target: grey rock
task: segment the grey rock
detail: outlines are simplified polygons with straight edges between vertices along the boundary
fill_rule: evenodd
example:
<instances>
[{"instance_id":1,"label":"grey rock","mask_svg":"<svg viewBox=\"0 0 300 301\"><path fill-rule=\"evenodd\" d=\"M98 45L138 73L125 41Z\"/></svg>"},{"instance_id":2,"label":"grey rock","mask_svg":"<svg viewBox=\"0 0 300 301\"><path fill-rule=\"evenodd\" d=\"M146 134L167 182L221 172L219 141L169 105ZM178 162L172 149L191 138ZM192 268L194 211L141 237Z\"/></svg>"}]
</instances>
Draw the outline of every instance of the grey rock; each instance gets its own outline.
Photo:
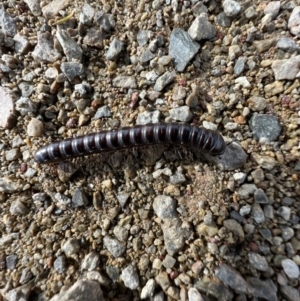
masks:
<instances>
[{"instance_id":1,"label":"grey rock","mask_svg":"<svg viewBox=\"0 0 300 301\"><path fill-rule=\"evenodd\" d=\"M117 267L113 266L106 266L106 272L107 274L113 282L115 282L119 279L120 275L119 270Z\"/></svg>"},{"instance_id":2,"label":"grey rock","mask_svg":"<svg viewBox=\"0 0 300 301\"><path fill-rule=\"evenodd\" d=\"M151 36L151 31L147 30L140 30L137 34L137 41L139 45L139 46L143 46L147 44Z\"/></svg>"},{"instance_id":3,"label":"grey rock","mask_svg":"<svg viewBox=\"0 0 300 301\"><path fill-rule=\"evenodd\" d=\"M67 58L68 62L76 61L80 62L82 57L83 52L80 46L75 42L73 38L71 38L69 34L66 30L61 29L57 29L56 36L62 47L65 54Z\"/></svg>"},{"instance_id":4,"label":"grey rock","mask_svg":"<svg viewBox=\"0 0 300 301\"><path fill-rule=\"evenodd\" d=\"M154 86L154 90L157 91L162 91L166 86L174 81L176 77L176 73L175 71L169 72L171 71L167 71L157 79Z\"/></svg>"},{"instance_id":5,"label":"grey rock","mask_svg":"<svg viewBox=\"0 0 300 301\"><path fill-rule=\"evenodd\" d=\"M11 176L0 177L0 192L10 193L23 190L22 189L24 184L24 182L20 181L18 181L14 178Z\"/></svg>"},{"instance_id":6,"label":"grey rock","mask_svg":"<svg viewBox=\"0 0 300 301\"><path fill-rule=\"evenodd\" d=\"M243 277L236 270L229 266L225 264L221 264L217 269L215 273L216 277L221 280L224 284L229 286L231 288L236 292L239 293L243 293L247 294L251 292L251 288L250 287Z\"/></svg>"},{"instance_id":7,"label":"grey rock","mask_svg":"<svg viewBox=\"0 0 300 301\"><path fill-rule=\"evenodd\" d=\"M143 51L139 58L140 63L143 64L147 63L148 62L154 58L155 56L150 50L148 47L147 49L144 50L146 51Z\"/></svg>"},{"instance_id":8,"label":"grey rock","mask_svg":"<svg viewBox=\"0 0 300 301\"><path fill-rule=\"evenodd\" d=\"M17 100L16 105L16 111L20 112L21 115L24 116L30 115L30 113L34 113L33 114L37 112L37 107L35 103L29 98L25 97L21 97L21 98Z\"/></svg>"},{"instance_id":9,"label":"grey rock","mask_svg":"<svg viewBox=\"0 0 300 301\"><path fill-rule=\"evenodd\" d=\"M227 288L223 283L219 282L208 281L206 282L202 280L200 280L194 284L194 287L198 289L199 291L204 293L206 296L207 294L212 296L217 300L231 301L234 297L233 294L230 289Z\"/></svg>"},{"instance_id":10,"label":"grey rock","mask_svg":"<svg viewBox=\"0 0 300 301\"><path fill-rule=\"evenodd\" d=\"M99 48L103 48L103 41L105 37L105 35L102 29L98 27L91 27L87 32L83 40L83 43L87 45Z\"/></svg>"},{"instance_id":11,"label":"grey rock","mask_svg":"<svg viewBox=\"0 0 300 301\"><path fill-rule=\"evenodd\" d=\"M247 205L242 206L239 211L239 212L241 216L245 216L249 214L251 211L251 206L247 204Z\"/></svg>"},{"instance_id":12,"label":"grey rock","mask_svg":"<svg viewBox=\"0 0 300 301\"><path fill-rule=\"evenodd\" d=\"M67 261L66 256L62 255L60 256L58 256L54 261L53 266L54 270L58 272L59 274L63 274L66 271L67 267Z\"/></svg>"},{"instance_id":13,"label":"grey rock","mask_svg":"<svg viewBox=\"0 0 300 301\"><path fill-rule=\"evenodd\" d=\"M242 56L240 56L237 60L234 67L234 74L239 75L241 75L245 69L247 58Z\"/></svg>"},{"instance_id":14,"label":"grey rock","mask_svg":"<svg viewBox=\"0 0 300 301\"><path fill-rule=\"evenodd\" d=\"M188 33L193 40L198 41L210 39L214 38L216 34L216 30L213 24L210 23L206 15L200 15L194 20L188 31Z\"/></svg>"},{"instance_id":15,"label":"grey rock","mask_svg":"<svg viewBox=\"0 0 300 301\"><path fill-rule=\"evenodd\" d=\"M111 31L115 26L115 21L113 16L105 13L104 11L96 11L94 18L96 24L97 23L101 28L102 29L107 32Z\"/></svg>"},{"instance_id":16,"label":"grey rock","mask_svg":"<svg viewBox=\"0 0 300 301\"><path fill-rule=\"evenodd\" d=\"M100 263L100 256L99 254L95 252L90 252L92 253L87 254L84 259L81 265L81 269L91 271L96 270Z\"/></svg>"},{"instance_id":17,"label":"grey rock","mask_svg":"<svg viewBox=\"0 0 300 301\"><path fill-rule=\"evenodd\" d=\"M299 275L300 273L298 265L292 260L290 259L283 259L281 262L281 264L285 273L289 278L294 279L299 279Z\"/></svg>"},{"instance_id":18,"label":"grey rock","mask_svg":"<svg viewBox=\"0 0 300 301\"><path fill-rule=\"evenodd\" d=\"M5 152L5 159L8 161L12 161L17 160L20 156L21 154L19 149L12 149Z\"/></svg>"},{"instance_id":19,"label":"grey rock","mask_svg":"<svg viewBox=\"0 0 300 301\"><path fill-rule=\"evenodd\" d=\"M0 86L0 117L1 115L0 122L0 128L3 127L1 128L9 129L13 127L16 123L15 105L14 96L11 92L11 91L7 89Z\"/></svg>"},{"instance_id":20,"label":"grey rock","mask_svg":"<svg viewBox=\"0 0 300 301\"><path fill-rule=\"evenodd\" d=\"M122 50L123 50L124 44L123 42L116 38L114 38L110 45L106 55L106 59L111 60L116 60L119 56Z\"/></svg>"},{"instance_id":21,"label":"grey rock","mask_svg":"<svg viewBox=\"0 0 300 301\"><path fill-rule=\"evenodd\" d=\"M158 195L154 200L153 204L153 208L157 216L163 220L177 218L178 214L177 216L176 205L177 205L175 200L169 196L162 195Z\"/></svg>"},{"instance_id":22,"label":"grey rock","mask_svg":"<svg viewBox=\"0 0 300 301\"><path fill-rule=\"evenodd\" d=\"M260 53L262 53L269 50L270 48L275 46L277 44L278 38L276 37L271 37L273 38L266 39L255 41L253 41L253 46L255 46L257 51Z\"/></svg>"},{"instance_id":23,"label":"grey rock","mask_svg":"<svg viewBox=\"0 0 300 301\"><path fill-rule=\"evenodd\" d=\"M159 110L155 110L153 111L145 111L141 113L138 115L136 123L141 125L149 123L159 123L160 121L161 112Z\"/></svg>"},{"instance_id":24,"label":"grey rock","mask_svg":"<svg viewBox=\"0 0 300 301\"><path fill-rule=\"evenodd\" d=\"M5 34L6 35L13 37L14 37L17 32L17 27L16 20L9 15L4 9L0 9L0 26Z\"/></svg>"},{"instance_id":25,"label":"grey rock","mask_svg":"<svg viewBox=\"0 0 300 301\"><path fill-rule=\"evenodd\" d=\"M243 241L244 239L244 232L242 227L236 220L232 219L225 219L223 223L224 227L226 228L234 234L238 236L240 241Z\"/></svg>"},{"instance_id":26,"label":"grey rock","mask_svg":"<svg viewBox=\"0 0 300 301\"><path fill-rule=\"evenodd\" d=\"M300 49L299 48L299 47L293 39L287 37L283 37L278 40L276 47L286 52L290 52L289 53L293 52Z\"/></svg>"},{"instance_id":27,"label":"grey rock","mask_svg":"<svg viewBox=\"0 0 300 301\"><path fill-rule=\"evenodd\" d=\"M20 135L16 135L12 140L12 147L15 148L17 147L18 148L23 145L25 144L25 143L21 137Z\"/></svg>"},{"instance_id":28,"label":"grey rock","mask_svg":"<svg viewBox=\"0 0 300 301\"><path fill-rule=\"evenodd\" d=\"M202 1L199 1L199 2L195 4L192 8L192 12L195 17L197 17L201 15L202 13L206 13L208 12L208 8L206 7Z\"/></svg>"},{"instance_id":29,"label":"grey rock","mask_svg":"<svg viewBox=\"0 0 300 301\"><path fill-rule=\"evenodd\" d=\"M174 108L170 110L170 116L173 120L178 121L185 122L189 122L193 117L193 115L191 111L190 112L190 107L186 106L181 106L183 107Z\"/></svg>"},{"instance_id":30,"label":"grey rock","mask_svg":"<svg viewBox=\"0 0 300 301\"><path fill-rule=\"evenodd\" d=\"M260 187L259 189L257 189L254 193L254 198L257 203L264 204L268 204L269 202L268 198L265 193Z\"/></svg>"},{"instance_id":31,"label":"grey rock","mask_svg":"<svg viewBox=\"0 0 300 301\"><path fill-rule=\"evenodd\" d=\"M32 53L33 58L38 62L46 62L53 63L60 59L61 58L61 54L54 48L54 43L53 38L48 31L44 33L42 33L38 34L37 39L38 37L38 42L33 52Z\"/></svg>"},{"instance_id":32,"label":"grey rock","mask_svg":"<svg viewBox=\"0 0 300 301\"><path fill-rule=\"evenodd\" d=\"M30 269L30 268L27 267L23 269L22 272L19 282L21 283L19 284L23 284L27 283L34 277Z\"/></svg>"},{"instance_id":33,"label":"grey rock","mask_svg":"<svg viewBox=\"0 0 300 301\"><path fill-rule=\"evenodd\" d=\"M250 20L256 17L257 16L256 7L252 6L251 6L247 8L244 12L246 18Z\"/></svg>"},{"instance_id":34,"label":"grey rock","mask_svg":"<svg viewBox=\"0 0 300 301\"><path fill-rule=\"evenodd\" d=\"M145 285L142 289L140 297L141 299L145 299L153 297L156 284L155 280L152 278L148 280Z\"/></svg>"},{"instance_id":35,"label":"grey rock","mask_svg":"<svg viewBox=\"0 0 300 301\"><path fill-rule=\"evenodd\" d=\"M272 301L278 300L277 295L277 288L273 281L269 279L265 281L262 280L258 278L251 277L247 278L247 280L248 284L252 286L252 293L254 297L261 298L265 300Z\"/></svg>"},{"instance_id":36,"label":"grey rock","mask_svg":"<svg viewBox=\"0 0 300 301\"><path fill-rule=\"evenodd\" d=\"M292 57L288 59L276 60L273 61L271 66L276 80L293 80L297 77L300 70L300 55L297 56L293 57Z\"/></svg>"},{"instance_id":37,"label":"grey rock","mask_svg":"<svg viewBox=\"0 0 300 301\"><path fill-rule=\"evenodd\" d=\"M28 214L29 213L29 209L19 200L16 200L12 202L9 210L11 215L23 216Z\"/></svg>"},{"instance_id":38,"label":"grey rock","mask_svg":"<svg viewBox=\"0 0 300 301\"><path fill-rule=\"evenodd\" d=\"M264 208L264 213L266 218L269 219L274 219L274 209L272 205L265 205Z\"/></svg>"},{"instance_id":39,"label":"grey rock","mask_svg":"<svg viewBox=\"0 0 300 301\"><path fill-rule=\"evenodd\" d=\"M38 172L34 169L30 168L28 168L24 174L25 177L28 178L33 178L37 173Z\"/></svg>"},{"instance_id":40,"label":"grey rock","mask_svg":"<svg viewBox=\"0 0 300 301\"><path fill-rule=\"evenodd\" d=\"M243 184L247 176L247 174L242 172L238 172L234 174L233 173L233 177L235 181L239 184Z\"/></svg>"},{"instance_id":41,"label":"grey rock","mask_svg":"<svg viewBox=\"0 0 300 301\"><path fill-rule=\"evenodd\" d=\"M97 120L97 119L110 117L112 116L110 109L106 104L105 106L103 106L99 108L98 109L94 116L94 119Z\"/></svg>"},{"instance_id":42,"label":"grey rock","mask_svg":"<svg viewBox=\"0 0 300 301\"><path fill-rule=\"evenodd\" d=\"M41 15L42 11L41 10L40 4L40 0L24 0L24 1L28 6L30 10L34 16L38 16Z\"/></svg>"},{"instance_id":43,"label":"grey rock","mask_svg":"<svg viewBox=\"0 0 300 301\"><path fill-rule=\"evenodd\" d=\"M169 180L171 184L175 185L179 185L183 184L186 180L185 176L181 173L177 171L176 172L176 173L170 177L170 180Z\"/></svg>"},{"instance_id":44,"label":"grey rock","mask_svg":"<svg viewBox=\"0 0 300 301\"><path fill-rule=\"evenodd\" d=\"M108 236L105 236L103 240L104 245L108 250L115 258L119 257L124 253L126 249L124 245L116 239L112 238Z\"/></svg>"},{"instance_id":45,"label":"grey rock","mask_svg":"<svg viewBox=\"0 0 300 301\"><path fill-rule=\"evenodd\" d=\"M16 254L12 254L7 256L6 256L5 260L6 264L4 265L6 265L6 269L9 270L14 270L16 266L18 260L18 256Z\"/></svg>"},{"instance_id":46,"label":"grey rock","mask_svg":"<svg viewBox=\"0 0 300 301\"><path fill-rule=\"evenodd\" d=\"M1 289L1 294L4 299L9 301L13 301L17 300L24 301L30 300L30 296L32 292L34 285L34 284L31 280L31 282L25 284L21 286L19 286L7 291L7 289L5 288Z\"/></svg>"},{"instance_id":47,"label":"grey rock","mask_svg":"<svg viewBox=\"0 0 300 301\"><path fill-rule=\"evenodd\" d=\"M82 13L81 11L80 17L79 19L82 24L89 26L92 24L92 21L95 14L95 11L93 7L87 3L85 3L82 8Z\"/></svg>"},{"instance_id":48,"label":"grey rock","mask_svg":"<svg viewBox=\"0 0 300 301\"><path fill-rule=\"evenodd\" d=\"M231 0L225 0L223 3L223 7L225 14L229 17L233 17L237 16L240 12L241 10L241 6L238 2Z\"/></svg>"},{"instance_id":49,"label":"grey rock","mask_svg":"<svg viewBox=\"0 0 300 301\"><path fill-rule=\"evenodd\" d=\"M267 104L265 98L257 96L253 96L247 101L249 108L253 111L261 111L265 109Z\"/></svg>"},{"instance_id":50,"label":"grey rock","mask_svg":"<svg viewBox=\"0 0 300 301\"><path fill-rule=\"evenodd\" d=\"M300 32L300 6L296 6L293 10L288 21L288 27L291 33L291 34L299 36Z\"/></svg>"},{"instance_id":51,"label":"grey rock","mask_svg":"<svg viewBox=\"0 0 300 301\"><path fill-rule=\"evenodd\" d=\"M180 28L174 28L172 31L170 39L169 50L169 55L174 58L174 64L177 71L182 72L185 68L189 62L195 55L199 51L200 47L200 46L197 42L193 41L189 34Z\"/></svg>"},{"instance_id":52,"label":"grey rock","mask_svg":"<svg viewBox=\"0 0 300 301\"><path fill-rule=\"evenodd\" d=\"M64 74L68 79L69 81L73 81L74 79L82 74L83 74L84 70L83 65L77 62L63 62L61 65L61 69Z\"/></svg>"},{"instance_id":53,"label":"grey rock","mask_svg":"<svg viewBox=\"0 0 300 301\"><path fill-rule=\"evenodd\" d=\"M57 193L54 194L54 197L55 201L56 201L63 205L69 205L71 203L71 199L67 196L63 194L57 192Z\"/></svg>"},{"instance_id":54,"label":"grey rock","mask_svg":"<svg viewBox=\"0 0 300 301\"><path fill-rule=\"evenodd\" d=\"M222 170L229 170L227 171L238 169L242 167L246 162L247 158L247 155L243 149L238 143L234 142L228 144L226 148L224 153L220 156L211 156L207 154L203 154L200 156L203 156L207 161L212 163L216 165Z\"/></svg>"},{"instance_id":55,"label":"grey rock","mask_svg":"<svg viewBox=\"0 0 300 301\"><path fill-rule=\"evenodd\" d=\"M21 82L18 86L21 91L22 95L22 97L28 97L32 94L34 90L34 86L30 84L27 82Z\"/></svg>"},{"instance_id":56,"label":"grey rock","mask_svg":"<svg viewBox=\"0 0 300 301\"><path fill-rule=\"evenodd\" d=\"M114 87L130 89L130 88L133 89L137 88L136 79L134 76L125 76L119 75L114 78L112 83Z\"/></svg>"},{"instance_id":57,"label":"grey rock","mask_svg":"<svg viewBox=\"0 0 300 301\"><path fill-rule=\"evenodd\" d=\"M204 301L204 300L201 295L199 291L195 288L191 287L193 288L189 288L188 293L188 300L191 301Z\"/></svg>"},{"instance_id":58,"label":"grey rock","mask_svg":"<svg viewBox=\"0 0 300 301\"><path fill-rule=\"evenodd\" d=\"M64 252L66 256L72 258L80 249L80 245L78 239L72 238L70 238L63 244L62 249Z\"/></svg>"},{"instance_id":59,"label":"grey rock","mask_svg":"<svg viewBox=\"0 0 300 301\"><path fill-rule=\"evenodd\" d=\"M173 268L174 264L175 266L176 261L177 260L173 257L167 254L165 257L165 258L162 263L163 265L166 269L170 269Z\"/></svg>"},{"instance_id":60,"label":"grey rock","mask_svg":"<svg viewBox=\"0 0 300 301\"><path fill-rule=\"evenodd\" d=\"M289 301L296 301L300 300L300 294L299 290L288 285L283 285L281 286L280 287L280 291L283 297L285 298Z\"/></svg>"},{"instance_id":61,"label":"grey rock","mask_svg":"<svg viewBox=\"0 0 300 301\"><path fill-rule=\"evenodd\" d=\"M262 138L266 138L270 141L275 141L278 137L281 131L281 126L279 123L278 118L272 115L260 114L255 114L250 120L249 124L251 129L253 133L254 138L258 139L258 140Z\"/></svg>"},{"instance_id":62,"label":"grey rock","mask_svg":"<svg viewBox=\"0 0 300 301\"><path fill-rule=\"evenodd\" d=\"M180 220L181 219L169 219L163 224L162 228L164 236L165 246L168 253L168 254L172 256L178 252L184 247L185 243L189 238L192 234L192 232L188 225L184 225Z\"/></svg>"},{"instance_id":63,"label":"grey rock","mask_svg":"<svg viewBox=\"0 0 300 301\"><path fill-rule=\"evenodd\" d=\"M261 207L258 203L254 203L252 206L251 216L252 216L256 223L264 223L265 221L265 216L263 211Z\"/></svg>"},{"instance_id":64,"label":"grey rock","mask_svg":"<svg viewBox=\"0 0 300 301\"><path fill-rule=\"evenodd\" d=\"M276 18L279 12L280 8L280 1L271 1L264 9L264 13L270 15L272 19Z\"/></svg>"},{"instance_id":65,"label":"grey rock","mask_svg":"<svg viewBox=\"0 0 300 301\"><path fill-rule=\"evenodd\" d=\"M124 283L124 285L132 290L134 290L138 288L139 284L139 277L136 269L137 268L132 265L130 265L125 268L125 270L124 268L121 274L121 277Z\"/></svg>"},{"instance_id":66,"label":"grey rock","mask_svg":"<svg viewBox=\"0 0 300 301\"><path fill-rule=\"evenodd\" d=\"M282 237L284 241L288 241L294 236L294 232L293 228L284 226L281 227L282 233Z\"/></svg>"},{"instance_id":67,"label":"grey rock","mask_svg":"<svg viewBox=\"0 0 300 301\"><path fill-rule=\"evenodd\" d=\"M42 12L43 14L46 19L48 20L55 17L59 12L61 10L62 10L71 5L72 1L73 0L53 0L48 4L44 6L43 5Z\"/></svg>"},{"instance_id":68,"label":"grey rock","mask_svg":"<svg viewBox=\"0 0 300 301\"><path fill-rule=\"evenodd\" d=\"M79 280L76 282L66 291L63 290L61 293L57 294L50 299L50 301L103 301L105 300L99 283L95 281L89 280Z\"/></svg>"},{"instance_id":69,"label":"grey rock","mask_svg":"<svg viewBox=\"0 0 300 301\"><path fill-rule=\"evenodd\" d=\"M30 51L31 45L28 40L26 36L23 36L19 34L16 34L13 39L14 39L15 43L14 46L15 51L19 53L24 54L28 53Z\"/></svg>"},{"instance_id":70,"label":"grey rock","mask_svg":"<svg viewBox=\"0 0 300 301\"><path fill-rule=\"evenodd\" d=\"M117 239L120 241L126 242L128 238L128 230L125 228L117 225L116 227L115 225L113 232Z\"/></svg>"},{"instance_id":71,"label":"grey rock","mask_svg":"<svg viewBox=\"0 0 300 301\"><path fill-rule=\"evenodd\" d=\"M268 262L267 262L265 257L262 256L257 253L251 252L249 252L248 255L249 261L251 265L252 266L256 269L260 271L267 271L267 270L269 267Z\"/></svg>"},{"instance_id":72,"label":"grey rock","mask_svg":"<svg viewBox=\"0 0 300 301\"><path fill-rule=\"evenodd\" d=\"M276 213L287 221L291 220L290 219L291 213L291 208L290 208L286 206L283 206L279 207L277 211L276 212Z\"/></svg>"},{"instance_id":73,"label":"grey rock","mask_svg":"<svg viewBox=\"0 0 300 301\"><path fill-rule=\"evenodd\" d=\"M228 27L226 28L230 27L231 23L231 21L229 17L224 13L226 12L222 12L220 13L216 16L215 21L219 26L224 27Z\"/></svg>"},{"instance_id":74,"label":"grey rock","mask_svg":"<svg viewBox=\"0 0 300 301\"><path fill-rule=\"evenodd\" d=\"M72 198L72 203L75 207L84 206L88 205L89 202L83 190L79 188L77 188L74 192Z\"/></svg>"}]
</instances>

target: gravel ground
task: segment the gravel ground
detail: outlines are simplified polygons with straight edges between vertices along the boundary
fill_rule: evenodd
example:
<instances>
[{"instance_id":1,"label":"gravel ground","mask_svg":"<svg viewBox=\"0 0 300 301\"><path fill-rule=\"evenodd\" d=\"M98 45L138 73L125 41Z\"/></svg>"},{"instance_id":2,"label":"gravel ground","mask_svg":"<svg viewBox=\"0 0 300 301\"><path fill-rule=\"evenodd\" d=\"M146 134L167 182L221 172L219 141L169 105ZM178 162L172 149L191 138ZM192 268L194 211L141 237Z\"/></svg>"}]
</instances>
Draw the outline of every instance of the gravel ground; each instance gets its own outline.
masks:
<instances>
[{"instance_id":1,"label":"gravel ground","mask_svg":"<svg viewBox=\"0 0 300 301\"><path fill-rule=\"evenodd\" d=\"M87 1L55 0L2 0L0 8L0 222L0 300L89 300L188 300L193 301L222 300L276 300L299 301L300 229L300 161L300 95L300 1L166 0ZM194 124L221 132L228 146L223 156L213 157L190 148L161 145L86 157L47 165L37 164L33 158L39 148L55 140L150 122L174 122Z\"/></svg>"}]
</instances>

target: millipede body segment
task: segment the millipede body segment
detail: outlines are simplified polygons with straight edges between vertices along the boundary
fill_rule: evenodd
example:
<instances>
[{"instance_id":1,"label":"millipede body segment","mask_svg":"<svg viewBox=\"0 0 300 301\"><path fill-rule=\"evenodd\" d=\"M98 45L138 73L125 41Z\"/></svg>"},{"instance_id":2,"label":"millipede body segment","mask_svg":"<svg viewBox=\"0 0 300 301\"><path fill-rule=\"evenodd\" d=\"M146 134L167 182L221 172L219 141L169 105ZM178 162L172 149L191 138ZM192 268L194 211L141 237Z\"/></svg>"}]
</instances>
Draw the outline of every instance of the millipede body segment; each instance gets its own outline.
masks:
<instances>
[{"instance_id":1,"label":"millipede body segment","mask_svg":"<svg viewBox=\"0 0 300 301\"><path fill-rule=\"evenodd\" d=\"M173 123L168 124L153 124L139 125L132 127L125 127L115 130L108 130L77 137L67 139L51 143L39 149L35 154L34 158L37 163L49 163L59 161L66 159L79 157L97 153L109 152L138 147L144 147L148 145L164 144L187 145L194 147L213 156L220 155L225 151L226 145L223 138L218 132L192 125L188 125Z\"/></svg>"}]
</instances>

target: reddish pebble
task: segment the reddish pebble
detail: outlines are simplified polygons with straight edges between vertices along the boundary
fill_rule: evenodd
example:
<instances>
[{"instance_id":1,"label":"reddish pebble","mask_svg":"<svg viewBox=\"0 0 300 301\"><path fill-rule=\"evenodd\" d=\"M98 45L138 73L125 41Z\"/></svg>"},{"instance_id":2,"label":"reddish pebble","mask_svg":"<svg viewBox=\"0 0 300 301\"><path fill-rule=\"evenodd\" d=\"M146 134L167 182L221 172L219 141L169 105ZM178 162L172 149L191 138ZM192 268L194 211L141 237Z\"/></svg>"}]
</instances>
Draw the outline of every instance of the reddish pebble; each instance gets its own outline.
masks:
<instances>
[{"instance_id":1,"label":"reddish pebble","mask_svg":"<svg viewBox=\"0 0 300 301\"><path fill-rule=\"evenodd\" d=\"M258 252L259 250L258 245L257 244L253 242L249 242L248 246L250 250L254 252Z\"/></svg>"}]
</instances>

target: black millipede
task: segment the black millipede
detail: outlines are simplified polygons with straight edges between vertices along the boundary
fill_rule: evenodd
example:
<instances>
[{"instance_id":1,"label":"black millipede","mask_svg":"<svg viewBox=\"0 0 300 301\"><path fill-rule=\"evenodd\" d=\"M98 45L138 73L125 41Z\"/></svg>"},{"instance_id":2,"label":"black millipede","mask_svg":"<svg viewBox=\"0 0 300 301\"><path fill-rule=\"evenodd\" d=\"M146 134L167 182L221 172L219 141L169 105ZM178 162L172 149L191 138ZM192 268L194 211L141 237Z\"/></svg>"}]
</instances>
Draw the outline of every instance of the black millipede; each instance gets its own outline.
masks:
<instances>
[{"instance_id":1,"label":"black millipede","mask_svg":"<svg viewBox=\"0 0 300 301\"><path fill-rule=\"evenodd\" d=\"M174 122L169 124L155 124L137 125L133 127L125 127L115 130L109 130L92 133L82 136L71 138L51 143L39 149L35 154L34 158L37 163L48 163L99 153L117 151L130 148L143 147L149 145L165 144L186 145L194 147L200 151L207 153L213 156L221 155L225 151L226 145L222 136L216 131L211 130L192 125L178 124Z\"/></svg>"}]
</instances>

